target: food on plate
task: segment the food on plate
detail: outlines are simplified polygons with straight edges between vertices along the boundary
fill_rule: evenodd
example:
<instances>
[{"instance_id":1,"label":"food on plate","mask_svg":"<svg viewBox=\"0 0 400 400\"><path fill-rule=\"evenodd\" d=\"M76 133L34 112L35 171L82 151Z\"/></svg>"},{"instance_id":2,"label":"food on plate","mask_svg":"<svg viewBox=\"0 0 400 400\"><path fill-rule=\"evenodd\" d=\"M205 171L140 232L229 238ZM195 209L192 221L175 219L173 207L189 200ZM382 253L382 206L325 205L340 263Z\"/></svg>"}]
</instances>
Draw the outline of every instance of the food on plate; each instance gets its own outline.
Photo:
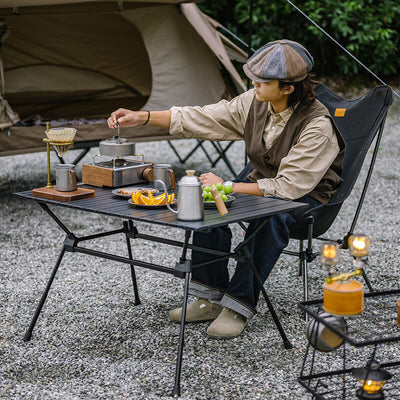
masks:
<instances>
[{"instance_id":1,"label":"food on plate","mask_svg":"<svg viewBox=\"0 0 400 400\"><path fill-rule=\"evenodd\" d=\"M151 206L162 205L166 205L166 195L162 194L158 196L153 196L152 192L148 190L148 196L146 196L138 191L132 193L132 201L134 204L141 205L147 205ZM173 203L175 197L174 193L168 195L168 202L169 204Z\"/></svg>"},{"instance_id":2,"label":"food on plate","mask_svg":"<svg viewBox=\"0 0 400 400\"><path fill-rule=\"evenodd\" d=\"M157 189L143 188L137 189L139 188L120 188L119 190L118 188L118 193L122 195L127 195L131 196L132 194L136 192L140 192L142 194L146 195L149 193L155 194L159 191Z\"/></svg>"},{"instance_id":3,"label":"food on plate","mask_svg":"<svg viewBox=\"0 0 400 400\"><path fill-rule=\"evenodd\" d=\"M206 202L215 202L214 199L211 189L215 185L220 194L223 201L225 202L229 200L228 198L228 194L232 193L232 185L223 185L222 183L218 183L214 185L209 185L203 187L203 201Z\"/></svg>"},{"instance_id":4,"label":"food on plate","mask_svg":"<svg viewBox=\"0 0 400 400\"><path fill-rule=\"evenodd\" d=\"M154 195L155 194L158 192L158 189L148 189L144 188L138 191L141 192L139 193L146 195L150 194L150 193Z\"/></svg>"}]
</instances>

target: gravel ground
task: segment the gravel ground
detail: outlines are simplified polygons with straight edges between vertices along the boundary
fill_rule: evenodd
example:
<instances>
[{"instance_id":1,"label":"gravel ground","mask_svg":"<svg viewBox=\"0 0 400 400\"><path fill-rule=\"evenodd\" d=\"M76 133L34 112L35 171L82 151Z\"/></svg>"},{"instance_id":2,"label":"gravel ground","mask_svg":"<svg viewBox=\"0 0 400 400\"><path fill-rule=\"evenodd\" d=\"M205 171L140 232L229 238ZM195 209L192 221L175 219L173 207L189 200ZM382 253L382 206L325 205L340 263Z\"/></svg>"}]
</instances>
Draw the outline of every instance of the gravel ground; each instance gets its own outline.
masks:
<instances>
[{"instance_id":1,"label":"gravel ground","mask_svg":"<svg viewBox=\"0 0 400 400\"><path fill-rule=\"evenodd\" d=\"M135 307L129 269L124 265L71 253L66 254L29 343L22 340L60 250L64 234L35 203L14 197L14 192L42 186L46 183L46 153L0 158L1 233L0 303L1 311L0 340L0 399L169 399L173 384L179 325L169 322L167 311L181 304L182 280L155 272L141 269L136 270L142 304ZM229 341L211 340L206 334L207 323L187 325L182 374L182 399L308 399L312 397L296 382L307 343L305 333L306 325L296 304L302 297L301 279L297 277L295 259L282 255L266 286L293 346L292 350L285 350L263 299L259 304L259 314L251 321L243 336ZM371 236L372 244L368 274L375 287L380 290L398 287L400 272L397 259L399 255L400 131L399 105L394 105L390 111L371 184L356 230ZM122 220L56 207L56 213L79 235L119 228ZM178 177L184 169L166 143L137 144L137 150L153 161L172 162ZM162 258L165 265L173 265L179 253L162 245L146 244L133 247L134 255L156 263ZM329 233L332 238L342 237L349 225L350 216L355 207L353 195L346 203ZM310 275L310 298L321 298L323 280L318 262L313 262ZM95 241L96 248L118 254L121 250L121 236ZM347 360L353 365L362 366L371 349L355 349L348 346ZM387 345L377 354L380 361L400 360L400 348L396 345ZM318 355L324 368L341 367L340 351ZM244 152L242 143L235 143L228 156L238 170L243 166ZM212 170L200 150L188 165L199 173ZM156 234L160 228L139 223L138 228L144 233ZM232 177L223 165L219 163L214 170L226 179ZM182 232L166 228L167 236L181 240ZM398 399L400 390L398 386L386 399ZM343 255L342 268L349 270L349 256ZM234 226L234 241L238 242L242 233ZM180 140L177 146L184 151L190 142ZM359 195L361 185L357 184L353 193ZM347 398L355 398L350 390ZM53 168L58 161L53 157Z\"/></svg>"}]
</instances>

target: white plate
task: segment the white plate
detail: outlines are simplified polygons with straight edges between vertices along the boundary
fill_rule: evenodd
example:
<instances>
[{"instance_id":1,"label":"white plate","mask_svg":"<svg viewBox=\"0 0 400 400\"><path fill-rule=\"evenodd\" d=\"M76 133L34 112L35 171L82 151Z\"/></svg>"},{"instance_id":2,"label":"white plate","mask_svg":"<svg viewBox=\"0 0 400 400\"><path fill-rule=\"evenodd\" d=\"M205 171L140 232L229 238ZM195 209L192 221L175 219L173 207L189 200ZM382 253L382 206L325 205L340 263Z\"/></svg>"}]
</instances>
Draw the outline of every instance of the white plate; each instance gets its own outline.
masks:
<instances>
[{"instance_id":1,"label":"white plate","mask_svg":"<svg viewBox=\"0 0 400 400\"><path fill-rule=\"evenodd\" d=\"M123 194L119 193L120 188L118 189L116 189L112 190L112 193L117 196L125 198L131 198L131 194ZM129 189L127 190L134 189L135 191L139 191L144 189L149 190L154 189L152 188L134 187L133 187L122 188L124 189ZM157 195L159 192L160 191L156 189L157 191L152 195Z\"/></svg>"}]
</instances>

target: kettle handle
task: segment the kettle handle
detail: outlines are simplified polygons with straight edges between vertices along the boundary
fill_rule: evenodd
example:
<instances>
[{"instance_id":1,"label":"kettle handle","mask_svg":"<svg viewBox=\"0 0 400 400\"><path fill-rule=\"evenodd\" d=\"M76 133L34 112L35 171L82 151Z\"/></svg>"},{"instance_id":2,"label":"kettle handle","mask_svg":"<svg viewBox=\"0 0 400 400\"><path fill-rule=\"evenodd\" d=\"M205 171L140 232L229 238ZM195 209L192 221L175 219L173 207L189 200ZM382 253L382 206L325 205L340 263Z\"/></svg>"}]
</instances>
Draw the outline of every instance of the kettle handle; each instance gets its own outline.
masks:
<instances>
[{"instance_id":1,"label":"kettle handle","mask_svg":"<svg viewBox=\"0 0 400 400\"><path fill-rule=\"evenodd\" d=\"M173 210L169 204L168 201L168 193L167 188L163 180L157 180L153 183L160 183L162 186L163 187L166 198L166 204L168 209L175 214L178 214L178 211Z\"/></svg>"}]
</instances>

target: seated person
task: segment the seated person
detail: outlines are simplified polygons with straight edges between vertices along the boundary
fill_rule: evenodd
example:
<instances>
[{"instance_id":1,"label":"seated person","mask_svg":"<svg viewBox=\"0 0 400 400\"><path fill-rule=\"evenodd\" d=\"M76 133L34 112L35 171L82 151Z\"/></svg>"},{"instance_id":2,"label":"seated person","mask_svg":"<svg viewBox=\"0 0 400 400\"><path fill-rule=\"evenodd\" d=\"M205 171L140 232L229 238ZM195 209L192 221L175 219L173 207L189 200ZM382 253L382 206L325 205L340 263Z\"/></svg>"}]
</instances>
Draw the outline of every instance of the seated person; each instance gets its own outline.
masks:
<instances>
[{"instance_id":1,"label":"seated person","mask_svg":"<svg viewBox=\"0 0 400 400\"><path fill-rule=\"evenodd\" d=\"M233 182L233 192L291 200L298 200L308 204L308 209L323 203L328 203L340 185L345 146L344 141L326 107L315 98L309 73L313 66L313 58L303 46L296 42L288 40L278 40L265 45L254 53L243 67L246 74L252 81L254 88L229 101L223 100L215 104L202 107L173 107L169 110L159 111L135 111L120 109L113 112L108 120L109 128L115 128L117 123L121 126L151 125L169 129L171 134L184 138L196 138L210 140L244 140L248 157L252 165L252 170L244 180ZM234 274L230 279L227 267L228 259L193 269L188 292L199 299L187 306L186 322L214 320L207 329L208 336L222 338L233 338L241 334L247 323L255 314L260 291L251 268L245 260L238 260ZM254 264L263 282L267 279L282 251L288 244L290 227L304 210L282 213L273 216L247 244ZM231 244L231 231L227 225L206 233L194 233L193 244L229 252ZM206 173L199 176L202 183L207 185L223 182L221 178L212 173ZM211 255L193 250L192 255L193 262L210 259ZM182 309L178 308L170 312L170 317L175 321L180 321ZM263 221L257 219L250 222L246 236Z\"/></svg>"}]
</instances>

